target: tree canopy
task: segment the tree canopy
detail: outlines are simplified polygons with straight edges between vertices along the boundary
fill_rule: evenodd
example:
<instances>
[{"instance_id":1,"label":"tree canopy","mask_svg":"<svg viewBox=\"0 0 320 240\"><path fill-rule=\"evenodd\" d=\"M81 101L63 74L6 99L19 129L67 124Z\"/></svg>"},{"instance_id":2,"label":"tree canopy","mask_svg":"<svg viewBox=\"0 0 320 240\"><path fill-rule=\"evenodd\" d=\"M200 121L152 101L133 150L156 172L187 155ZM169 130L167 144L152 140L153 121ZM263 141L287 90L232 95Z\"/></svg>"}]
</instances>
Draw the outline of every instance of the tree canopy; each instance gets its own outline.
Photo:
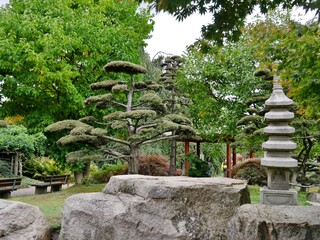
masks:
<instances>
[{"instance_id":1,"label":"tree canopy","mask_svg":"<svg viewBox=\"0 0 320 240\"><path fill-rule=\"evenodd\" d=\"M46 138L42 133L34 134L32 135L28 134L26 127L20 126L10 125L6 125L4 121L0 120L1 121L0 132L0 152L18 152L24 154L24 157L29 158L35 155L39 156L44 154L45 149L44 149Z\"/></svg>"},{"instance_id":2,"label":"tree canopy","mask_svg":"<svg viewBox=\"0 0 320 240\"><path fill-rule=\"evenodd\" d=\"M196 45L190 49L185 57L184 66L177 79L177 83L181 90L189 95L192 103L189 107L191 116L193 120L194 125L200 133L209 137L227 136L234 137L237 133L237 128L236 123L242 116L247 107L245 103L246 99L249 98L254 90L254 86L257 85L260 80L254 77L254 73L256 69L257 62L254 55L255 48L246 44L247 40L244 36L239 42L226 44L224 47L219 47L209 41L205 41L201 44L201 48L206 45L207 50L204 52Z\"/></svg>"},{"instance_id":3,"label":"tree canopy","mask_svg":"<svg viewBox=\"0 0 320 240\"><path fill-rule=\"evenodd\" d=\"M288 91L288 95L295 101L299 103L299 110L296 112L306 118L319 119L320 105L315 103L320 101L320 78L319 80L320 70L319 52L320 46L320 29L317 22L310 22L302 24L289 18L291 15L275 13L270 15L264 20L257 21L251 24L245 29L244 34L250 36L249 44L256 47L257 51L254 54L257 61L259 61L261 66L272 66L276 61L278 66L276 66L278 73L283 81L284 86Z\"/></svg>"},{"instance_id":4,"label":"tree canopy","mask_svg":"<svg viewBox=\"0 0 320 240\"><path fill-rule=\"evenodd\" d=\"M68 129L69 134L59 139L57 143L63 145L78 145L79 150L71 152L67 155L67 161L89 161L98 159L103 160L110 156L117 159L122 159L128 162L128 172L136 174L139 172L139 151L142 145L143 145L167 139L172 139L180 135L195 135L194 129L190 126L191 122L188 118L178 114L167 114L166 108L161 98L157 93L162 86L151 81L141 82L139 78L138 74L146 73L146 69L142 66L123 61L114 61L107 64L104 68L107 73L121 73L117 77L123 76L121 80L106 80L94 83L90 85L91 89L96 90L98 95L88 97L85 101L86 104L92 104L98 109L104 110L105 117L101 120L92 116L88 116L78 120L68 120L60 121L50 125L46 129L47 132L60 132ZM83 149L83 144L88 145L87 149Z\"/></svg>"},{"instance_id":5,"label":"tree canopy","mask_svg":"<svg viewBox=\"0 0 320 240\"><path fill-rule=\"evenodd\" d=\"M101 78L103 74L101 67L107 61L119 59L135 62L139 62L145 41L148 37L153 25L148 12L143 10L137 11L139 5L130 0L118 1L114 0L86 1L60 0L55 1L47 0L42 1L34 0L27 1L19 0L12 0L4 7L0 8L0 78L1 82L0 93L2 102L1 114L5 116L13 116L20 115L24 116L24 122L30 127L37 127L41 129L52 122L65 119L76 119L85 115L87 110L82 101L91 94L87 86Z\"/></svg>"},{"instance_id":6,"label":"tree canopy","mask_svg":"<svg viewBox=\"0 0 320 240\"><path fill-rule=\"evenodd\" d=\"M241 33L241 29L244 25L245 18L252 13L254 9L259 9L262 14L268 13L271 10L281 7L284 9L292 9L295 7L300 7L307 11L315 10L317 15L319 16L320 3L316 0L305 1L301 0L279 0L269 1L263 0L243 1L237 0L233 1L209 0L176 0L172 1L168 0L139 0L141 1L152 3L152 6L158 11L165 11L175 16L178 20L182 20L196 12L203 14L208 13L212 14L212 23L202 27L202 34L204 38L215 40L219 44L223 43L224 39L231 40L238 40Z\"/></svg>"}]
</instances>

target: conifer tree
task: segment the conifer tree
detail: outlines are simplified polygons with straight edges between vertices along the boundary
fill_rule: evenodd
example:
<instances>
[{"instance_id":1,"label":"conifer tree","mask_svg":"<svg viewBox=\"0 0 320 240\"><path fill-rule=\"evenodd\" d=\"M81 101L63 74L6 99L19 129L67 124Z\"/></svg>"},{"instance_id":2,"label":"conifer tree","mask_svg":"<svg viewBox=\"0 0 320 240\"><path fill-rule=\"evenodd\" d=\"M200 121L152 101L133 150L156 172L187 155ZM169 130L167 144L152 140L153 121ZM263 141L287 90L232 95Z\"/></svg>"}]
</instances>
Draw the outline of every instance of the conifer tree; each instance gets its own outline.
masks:
<instances>
[{"instance_id":1,"label":"conifer tree","mask_svg":"<svg viewBox=\"0 0 320 240\"><path fill-rule=\"evenodd\" d=\"M107 64L104 68L107 73L121 73L119 74L111 74L108 76L117 77L122 77L122 80L106 80L91 84L90 89L99 91L99 95L89 97L85 101L86 104L94 104L104 115L102 121L97 118L90 116L77 120L65 120L49 125L45 130L49 132L70 130L69 134L61 138L56 143L66 145L70 144L75 145L80 143L81 149L67 154L67 161L88 161L100 159L106 159L106 155L118 159L122 159L128 162L128 174L137 174L139 170L139 150L142 145L166 139L173 139L180 135L192 135L196 133L191 126L191 122L187 117L172 113L167 113L167 108L158 93L162 86L151 81L140 82L138 74L143 74L147 72L144 67L129 62L115 61ZM83 144L87 145L87 149L83 149Z\"/></svg>"},{"instance_id":2,"label":"conifer tree","mask_svg":"<svg viewBox=\"0 0 320 240\"><path fill-rule=\"evenodd\" d=\"M246 103L247 107L246 112L242 118L237 122L237 126L241 127L241 131L236 137L236 141L230 145L233 147L236 147L247 151L251 153L261 150L261 146L262 142L266 140L263 133L263 129L266 125L264 121L264 117L265 113L264 106L265 101L270 97L270 93L272 89L272 83L273 77L271 71L267 69L263 69L256 72L255 75L257 77L261 77L262 82L257 86L251 97L247 99Z\"/></svg>"},{"instance_id":3,"label":"conifer tree","mask_svg":"<svg viewBox=\"0 0 320 240\"><path fill-rule=\"evenodd\" d=\"M161 65L162 69L162 74L160 80L164 83L166 91L167 89L167 94L168 98L166 100L168 109L170 113L174 113L183 115L183 106L187 104L187 99L184 94L180 92L178 88L175 86L174 82L177 75L177 71L182 67L182 57L175 55L169 56L164 59ZM177 143L174 138L171 142L170 164L169 171L169 175L174 175L175 166L176 160L176 153Z\"/></svg>"}]
</instances>

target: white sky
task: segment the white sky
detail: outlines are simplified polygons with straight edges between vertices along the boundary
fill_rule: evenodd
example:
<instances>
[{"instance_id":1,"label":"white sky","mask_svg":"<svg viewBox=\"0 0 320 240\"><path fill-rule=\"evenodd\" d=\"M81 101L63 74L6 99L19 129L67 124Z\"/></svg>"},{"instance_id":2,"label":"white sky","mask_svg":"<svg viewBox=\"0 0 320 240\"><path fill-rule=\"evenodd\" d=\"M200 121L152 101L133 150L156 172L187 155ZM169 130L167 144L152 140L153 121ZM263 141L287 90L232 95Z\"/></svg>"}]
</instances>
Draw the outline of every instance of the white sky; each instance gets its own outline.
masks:
<instances>
[{"instance_id":1,"label":"white sky","mask_svg":"<svg viewBox=\"0 0 320 240\"><path fill-rule=\"evenodd\" d=\"M152 37L146 41L148 45L145 50L149 53L151 59L159 52L164 52L169 54L173 54L180 55L185 51L187 46L195 42L195 40L201 37L201 27L212 21L211 20L211 16L209 14L205 15L194 14L186 19L182 22L175 21L175 18L166 13L162 12L154 16L155 23L154 27L154 31L151 33ZM315 15L310 13L303 19L310 19ZM0 0L0 5L9 2L9 0Z\"/></svg>"},{"instance_id":2,"label":"white sky","mask_svg":"<svg viewBox=\"0 0 320 240\"><path fill-rule=\"evenodd\" d=\"M178 22L174 17L166 13L161 12L154 17L155 24L151 39L147 39L147 45L146 50L149 54L151 59L160 51L171 54L181 55L188 45L190 45L195 42L195 40L201 37L201 27L212 21L211 20L211 15L204 15L194 14L186 19L182 22Z\"/></svg>"}]
</instances>

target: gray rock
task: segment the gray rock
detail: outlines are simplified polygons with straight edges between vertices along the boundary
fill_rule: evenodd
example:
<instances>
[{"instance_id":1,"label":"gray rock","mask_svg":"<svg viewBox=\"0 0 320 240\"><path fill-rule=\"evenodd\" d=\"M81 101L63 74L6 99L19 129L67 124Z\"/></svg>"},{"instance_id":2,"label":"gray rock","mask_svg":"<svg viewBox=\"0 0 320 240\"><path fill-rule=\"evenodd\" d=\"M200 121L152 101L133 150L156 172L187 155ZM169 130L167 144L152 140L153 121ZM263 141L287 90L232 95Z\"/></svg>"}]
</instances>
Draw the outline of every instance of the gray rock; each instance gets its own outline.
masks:
<instances>
[{"instance_id":1,"label":"gray rock","mask_svg":"<svg viewBox=\"0 0 320 240\"><path fill-rule=\"evenodd\" d=\"M239 206L250 201L246 185L243 181L224 178L200 178L178 177L154 177L137 175L113 176L102 193L81 194L75 195L67 199L64 206L62 225L60 236L61 240L81 239L140 240L158 240L219 239L226 239L226 230L227 224Z\"/></svg>"},{"instance_id":2,"label":"gray rock","mask_svg":"<svg viewBox=\"0 0 320 240\"><path fill-rule=\"evenodd\" d=\"M44 216L41 211L37 207L27 204L19 202L13 201L4 200L0 200L0 236L1 240L46 240L50 238L49 226Z\"/></svg>"},{"instance_id":3,"label":"gray rock","mask_svg":"<svg viewBox=\"0 0 320 240\"><path fill-rule=\"evenodd\" d=\"M308 197L307 197L309 201L317 203L320 203L320 192L316 193L312 193L308 194Z\"/></svg>"},{"instance_id":4,"label":"gray rock","mask_svg":"<svg viewBox=\"0 0 320 240\"><path fill-rule=\"evenodd\" d=\"M235 214L235 215L230 221L228 225L228 240L256 240L260 239L281 240L316 240L320 239L320 208L311 206L280 206L254 205L245 204L240 207Z\"/></svg>"}]
</instances>

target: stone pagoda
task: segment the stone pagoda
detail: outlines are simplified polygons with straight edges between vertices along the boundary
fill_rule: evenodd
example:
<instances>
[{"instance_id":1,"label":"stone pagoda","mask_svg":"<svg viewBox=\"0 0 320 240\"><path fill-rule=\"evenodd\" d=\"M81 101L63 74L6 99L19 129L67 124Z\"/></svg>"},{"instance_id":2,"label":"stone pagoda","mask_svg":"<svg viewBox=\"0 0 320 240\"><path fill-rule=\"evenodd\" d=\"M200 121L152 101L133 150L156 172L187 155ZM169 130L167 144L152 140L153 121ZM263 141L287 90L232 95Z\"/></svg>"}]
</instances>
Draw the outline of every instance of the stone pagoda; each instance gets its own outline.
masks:
<instances>
[{"instance_id":1,"label":"stone pagoda","mask_svg":"<svg viewBox=\"0 0 320 240\"><path fill-rule=\"evenodd\" d=\"M268 125L264 130L264 133L269 136L268 141L263 143L262 146L265 152L264 156L261 161L261 165L267 167L267 177L268 175L267 187L262 187L260 190L260 199L262 204L273 205L297 205L297 192L293 189L290 188L290 176L295 168L297 167L297 160L290 157L290 152L296 149L296 144L290 140L290 136L295 132L295 129L287 124L295 117L293 113L289 111L290 107L293 105L293 101L284 94L283 89L278 80L278 76L274 76L274 80L273 91L269 99L265 103L265 107L269 112L265 113L265 118Z\"/></svg>"}]
</instances>

